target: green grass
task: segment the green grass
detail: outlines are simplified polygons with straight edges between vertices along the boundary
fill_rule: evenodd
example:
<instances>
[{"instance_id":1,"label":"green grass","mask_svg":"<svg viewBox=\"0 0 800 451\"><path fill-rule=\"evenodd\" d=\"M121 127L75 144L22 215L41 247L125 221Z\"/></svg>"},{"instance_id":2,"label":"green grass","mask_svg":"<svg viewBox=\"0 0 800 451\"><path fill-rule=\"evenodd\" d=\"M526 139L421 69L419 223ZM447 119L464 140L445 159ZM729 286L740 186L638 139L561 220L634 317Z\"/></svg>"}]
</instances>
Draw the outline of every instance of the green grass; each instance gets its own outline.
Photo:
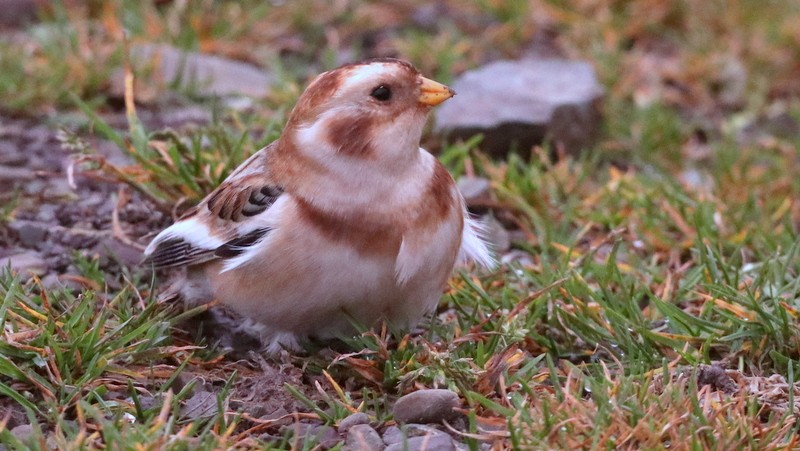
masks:
<instances>
[{"instance_id":1,"label":"green grass","mask_svg":"<svg viewBox=\"0 0 800 451\"><path fill-rule=\"evenodd\" d=\"M77 145L75 150L83 171L103 173L129 185L144 195L163 211L170 212L176 204L193 205L223 181L225 177L252 153L272 142L279 136L281 115L266 122L257 115L232 112L211 126L199 128L181 136L169 129L152 132L146 130L136 115L135 107L128 111L129 127L126 134L114 129L107 124L105 120L80 99L75 98L75 103L88 116L87 126L125 151L136 164L119 168L95 153L85 144ZM69 142L79 142L70 134ZM260 130L260 137L252 136Z\"/></svg>"},{"instance_id":2,"label":"green grass","mask_svg":"<svg viewBox=\"0 0 800 451\"><path fill-rule=\"evenodd\" d=\"M175 314L169 315L151 299L143 297L133 283L115 294L89 289L78 292L64 289L44 291L35 279L23 285L5 271L0 278L0 291L3 301L0 307L0 324L5 332L5 339L0 345L0 392L16 401L37 426L27 444L32 446L45 440L41 427L45 425L53 428L46 438L62 447L85 446L103 442L112 447L115 442L124 443L123 436L130 434L157 441L164 432L172 429L164 422L175 422L183 394L165 396L166 406L144 410L137 404L137 395L150 390L162 391L161 383L181 365L164 364L165 360L184 361L191 357L191 348L173 347L170 329ZM104 282L94 263L83 261L85 284L99 286ZM14 447L23 447L5 429L0 437ZM129 400L109 399L111 393L130 396ZM203 442L204 431L197 434Z\"/></svg>"},{"instance_id":3,"label":"green grass","mask_svg":"<svg viewBox=\"0 0 800 451\"><path fill-rule=\"evenodd\" d=\"M493 161L480 154L480 137L465 143L432 143L454 175L475 171L491 180L495 216L513 229L515 256L492 272L462 268L421 336L375 330L347 340L353 354L323 353L293 357L288 365L303 369L311 383L285 387L312 415L333 426L354 411L367 412L376 424L388 424L396 396L424 387L446 387L460 393L466 407L470 435L462 440L473 450L483 441L523 449L791 449L797 447L800 358L800 196L798 136L741 140L742 124L778 108L800 119L795 62L800 54L794 26L800 14L793 1L763 3L743 0L715 9L698 0L685 0L664 7L662 2L534 2L529 10L512 1L445 2L463 15L446 20L438 31L413 26L405 14L382 43L444 82L485 59L519 55L539 29L556 29L563 52L592 60L608 89L604 139L583 156L553 159L548 149L535 149L530 158L512 155L505 161ZM365 35L387 27L380 9L344 1L333 9L318 1L279 4L222 2L201 9L196 2L155 5L119 1L73 9L55 6L25 35L25 47L0 37L0 109L7 114L52 117L77 111L86 118L61 138L81 156L81 170L109 175L141 192L164 212L193 203L219 183L244 158L275 138L308 76L333 64L336 50L364 53ZM185 315L154 302L152 282L136 267L111 276L122 289L109 289L95 261L77 260L86 289L44 291L36 281L5 273L0 278L0 394L12 400L35 426L24 444L12 436L0 417L0 440L13 450L50 444L59 448L130 448L135 441L168 448L215 449L232 446L312 449L314 445L272 425L257 426L228 404L241 376L236 366L212 347L187 341L175 326ZM310 45L286 52L279 87L248 110L235 112L205 102L215 113L213 123L184 130L149 130L135 112L155 106L127 104L128 130L114 130L103 115L116 107L105 99L109 77L124 61L122 29L131 42L146 42L148 34L182 48L208 51L274 69L279 47L301 39ZM192 382L177 390L173 382L183 370L206 366L224 368L216 408L207 418L189 419L180 410L195 393ZM735 106L723 100L722 62L733 55L748 72L746 91ZM83 138L90 133L116 143L135 164L123 168L104 161ZM726 367L736 388L726 392L698 384L697 374L712 363ZM197 100L190 92L170 92L166 99ZM270 441L246 432L255 426L274 435ZM308 20L312 17L330 25L323 32ZM12 206L3 209L3 218L13 218ZM653 54L662 66L646 66Z\"/></svg>"}]
</instances>

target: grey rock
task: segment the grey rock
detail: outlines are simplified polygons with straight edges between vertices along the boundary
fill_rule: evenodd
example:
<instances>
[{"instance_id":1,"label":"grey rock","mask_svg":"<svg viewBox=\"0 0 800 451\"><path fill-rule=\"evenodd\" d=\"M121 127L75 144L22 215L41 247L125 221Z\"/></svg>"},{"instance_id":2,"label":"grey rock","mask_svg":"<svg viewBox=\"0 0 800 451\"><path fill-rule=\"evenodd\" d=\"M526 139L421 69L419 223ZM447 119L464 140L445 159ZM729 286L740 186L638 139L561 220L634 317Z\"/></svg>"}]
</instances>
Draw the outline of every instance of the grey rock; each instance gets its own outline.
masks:
<instances>
[{"instance_id":1,"label":"grey rock","mask_svg":"<svg viewBox=\"0 0 800 451\"><path fill-rule=\"evenodd\" d=\"M523 266L535 266L536 263L529 252L516 249L511 249L501 256L498 256L502 264L506 265L514 263ZM528 238L527 233L521 230L513 230L508 232L510 240L513 242L526 242Z\"/></svg>"},{"instance_id":2,"label":"grey rock","mask_svg":"<svg viewBox=\"0 0 800 451\"><path fill-rule=\"evenodd\" d=\"M318 426L316 430L315 436L317 441L317 444L323 448L328 448L332 447L341 441L340 437L336 430L329 426Z\"/></svg>"},{"instance_id":3,"label":"grey rock","mask_svg":"<svg viewBox=\"0 0 800 451\"><path fill-rule=\"evenodd\" d=\"M0 10L3 12L0 15L0 25L20 27L30 23L34 22L37 17L37 13L40 2L33 0L0 0Z\"/></svg>"},{"instance_id":4,"label":"grey rock","mask_svg":"<svg viewBox=\"0 0 800 451\"><path fill-rule=\"evenodd\" d=\"M449 390L439 389L429 389L414 392L404 396L397 400L393 408L393 413L395 421L402 424L407 423L437 423L457 417L459 414L452 409L460 405L459 398L457 394Z\"/></svg>"},{"instance_id":5,"label":"grey rock","mask_svg":"<svg viewBox=\"0 0 800 451\"><path fill-rule=\"evenodd\" d=\"M33 427L29 424L23 424L15 427L10 431L13 436L18 440L22 442L26 442L30 437L33 433Z\"/></svg>"},{"instance_id":6,"label":"grey rock","mask_svg":"<svg viewBox=\"0 0 800 451\"><path fill-rule=\"evenodd\" d=\"M385 444L389 445L400 442L407 436L402 432L398 426L389 426L383 433L382 437Z\"/></svg>"},{"instance_id":7,"label":"grey rock","mask_svg":"<svg viewBox=\"0 0 800 451\"><path fill-rule=\"evenodd\" d=\"M764 115L758 117L743 128L739 134L739 141L746 143L751 143L762 139L774 137L775 138L792 140L800 138L800 122L784 109L779 107L773 107Z\"/></svg>"},{"instance_id":8,"label":"grey rock","mask_svg":"<svg viewBox=\"0 0 800 451\"><path fill-rule=\"evenodd\" d=\"M403 425L402 429L396 426L391 426L386 429L383 434L383 441L388 445L404 442L411 438L429 435L435 435L442 434L447 435L445 432L428 425L411 423L409 424Z\"/></svg>"},{"instance_id":9,"label":"grey rock","mask_svg":"<svg viewBox=\"0 0 800 451\"><path fill-rule=\"evenodd\" d=\"M267 420L272 422L277 425L286 425L291 424L293 420L290 412L283 407L274 408L273 406L267 406L266 403L256 403L250 407L249 412L263 413L272 408L272 411L259 416L260 420Z\"/></svg>"},{"instance_id":10,"label":"grey rock","mask_svg":"<svg viewBox=\"0 0 800 451\"><path fill-rule=\"evenodd\" d=\"M386 447L384 451L455 451L456 447L452 438L446 434L436 434L434 435L428 435L410 438L402 442L392 444Z\"/></svg>"},{"instance_id":11,"label":"grey rock","mask_svg":"<svg viewBox=\"0 0 800 451\"><path fill-rule=\"evenodd\" d=\"M54 289L63 288L63 284L59 280L57 274L51 273L44 276L41 280L42 286L50 290Z\"/></svg>"},{"instance_id":12,"label":"grey rock","mask_svg":"<svg viewBox=\"0 0 800 451\"><path fill-rule=\"evenodd\" d=\"M43 242L48 233L47 224L39 223L31 221L17 220L11 220L8 225L9 229L15 232L21 244L26 247L35 247Z\"/></svg>"},{"instance_id":13,"label":"grey rock","mask_svg":"<svg viewBox=\"0 0 800 451\"><path fill-rule=\"evenodd\" d=\"M133 164L133 160L126 152L121 149L113 142L105 140L99 140L95 145L96 152L104 157L108 163L123 166Z\"/></svg>"},{"instance_id":14,"label":"grey rock","mask_svg":"<svg viewBox=\"0 0 800 451\"><path fill-rule=\"evenodd\" d=\"M431 2L431 3L420 5L414 9L411 15L411 20L414 25L429 30L436 30L436 27L440 25L443 18L447 16L448 11L446 5L442 2Z\"/></svg>"},{"instance_id":15,"label":"grey rock","mask_svg":"<svg viewBox=\"0 0 800 451\"><path fill-rule=\"evenodd\" d=\"M496 156L504 156L512 147L526 153L532 146L551 140L557 145L563 145L568 152L575 153L592 145L599 134L601 118L600 105L604 91L589 63L557 59L525 59L517 61L498 61L461 75L451 86L459 94L435 111L436 122L435 131L452 139L466 139L477 134L483 134L482 149Z\"/></svg>"},{"instance_id":16,"label":"grey rock","mask_svg":"<svg viewBox=\"0 0 800 451\"><path fill-rule=\"evenodd\" d=\"M199 418L207 418L216 415L218 410L217 398L216 394L205 391L198 391L181 407L180 416L185 419L189 419L193 420ZM223 404L223 410L225 407Z\"/></svg>"},{"instance_id":17,"label":"grey rock","mask_svg":"<svg viewBox=\"0 0 800 451\"><path fill-rule=\"evenodd\" d=\"M329 448L336 444L340 439L339 435L332 427L318 424L300 423L295 423L288 427L293 430L295 436L304 440L309 440L318 445L324 448Z\"/></svg>"},{"instance_id":18,"label":"grey rock","mask_svg":"<svg viewBox=\"0 0 800 451\"><path fill-rule=\"evenodd\" d=\"M51 198L58 198L77 199L76 193L70 185L68 180L64 177L60 178L52 178L48 180L44 192L44 196Z\"/></svg>"},{"instance_id":19,"label":"grey rock","mask_svg":"<svg viewBox=\"0 0 800 451\"><path fill-rule=\"evenodd\" d=\"M0 141L0 165L3 165L11 167L20 167L25 165L29 160L29 156L22 152L22 151L16 143L9 141Z\"/></svg>"},{"instance_id":20,"label":"grey rock","mask_svg":"<svg viewBox=\"0 0 800 451\"><path fill-rule=\"evenodd\" d=\"M25 129L28 125L28 123L24 121L18 121L10 122L4 121L4 123L0 123L0 137L7 139L21 137L24 133Z\"/></svg>"},{"instance_id":21,"label":"grey rock","mask_svg":"<svg viewBox=\"0 0 800 451\"><path fill-rule=\"evenodd\" d=\"M40 179L30 179L20 186L22 187L21 193L24 195L21 197L34 197L43 196L44 191L47 187L47 181Z\"/></svg>"},{"instance_id":22,"label":"grey rock","mask_svg":"<svg viewBox=\"0 0 800 451\"><path fill-rule=\"evenodd\" d=\"M0 259L0 268L4 268L10 264L12 271L15 271L22 276L37 275L42 275L46 272L48 267L46 262L38 253L32 252L25 252L19 254L13 255L9 257Z\"/></svg>"},{"instance_id":23,"label":"grey rock","mask_svg":"<svg viewBox=\"0 0 800 451\"><path fill-rule=\"evenodd\" d=\"M0 165L0 181L28 181L34 179L35 175L33 171L28 168L24 167L13 167L2 165Z\"/></svg>"},{"instance_id":24,"label":"grey rock","mask_svg":"<svg viewBox=\"0 0 800 451\"><path fill-rule=\"evenodd\" d=\"M160 407L161 399L156 397L148 396L139 396L138 399L139 405L143 411L144 411ZM131 397L126 400L131 403L134 401Z\"/></svg>"},{"instance_id":25,"label":"grey rock","mask_svg":"<svg viewBox=\"0 0 800 451\"><path fill-rule=\"evenodd\" d=\"M208 108L203 108L195 106L187 106L187 107L171 109L165 111L160 114L157 119L163 124L162 127L179 128L187 124L207 124L211 122L213 118L211 113ZM234 104L233 99L229 103ZM235 109L245 109L243 108L232 108Z\"/></svg>"},{"instance_id":26,"label":"grey rock","mask_svg":"<svg viewBox=\"0 0 800 451\"><path fill-rule=\"evenodd\" d=\"M351 427L348 433L343 449L347 451L379 451L384 449L384 444L381 438L373 428L367 424L356 424Z\"/></svg>"},{"instance_id":27,"label":"grey rock","mask_svg":"<svg viewBox=\"0 0 800 451\"><path fill-rule=\"evenodd\" d=\"M120 241L114 237L109 236L103 238L95 247L96 251L104 255L112 256L116 260L128 266L133 266L139 264L143 258L143 251Z\"/></svg>"},{"instance_id":28,"label":"grey rock","mask_svg":"<svg viewBox=\"0 0 800 451\"><path fill-rule=\"evenodd\" d=\"M187 371L183 371L174 379L170 387L174 393L179 393L186 389L191 384L190 394L196 393L199 391L211 392L212 394L215 390L213 384L200 375ZM229 406L233 409L233 401L229 401Z\"/></svg>"},{"instance_id":29,"label":"grey rock","mask_svg":"<svg viewBox=\"0 0 800 451\"><path fill-rule=\"evenodd\" d=\"M481 218L480 221L483 227L483 234L490 245L491 250L496 254L502 254L509 250L511 246L511 239L510 234L500 222L490 214Z\"/></svg>"},{"instance_id":30,"label":"grey rock","mask_svg":"<svg viewBox=\"0 0 800 451\"><path fill-rule=\"evenodd\" d=\"M59 208L58 205L50 204L44 204L39 207L39 209L36 213L36 220L43 222L51 222L55 221L57 209Z\"/></svg>"},{"instance_id":31,"label":"grey rock","mask_svg":"<svg viewBox=\"0 0 800 451\"><path fill-rule=\"evenodd\" d=\"M492 197L491 184L488 179L481 177L471 177L463 176L458 179L457 186L465 201L468 207L479 206L484 206L493 200Z\"/></svg>"},{"instance_id":32,"label":"grey rock","mask_svg":"<svg viewBox=\"0 0 800 451\"><path fill-rule=\"evenodd\" d=\"M80 275L73 273L59 275L51 272L42 278L42 285L48 289L66 289L74 292L78 292L85 288L85 287L78 279L74 278Z\"/></svg>"},{"instance_id":33,"label":"grey rock","mask_svg":"<svg viewBox=\"0 0 800 451\"><path fill-rule=\"evenodd\" d=\"M180 88L196 90L195 94L204 97L242 95L252 97L263 97L269 93L269 89L274 81L274 77L252 65L212 55L185 51L166 45L143 44L131 46L130 57L135 68L154 68L154 75L157 80L167 84L176 83ZM110 90L112 95L120 97L124 95L124 73L120 71L113 75Z\"/></svg>"},{"instance_id":34,"label":"grey rock","mask_svg":"<svg viewBox=\"0 0 800 451\"><path fill-rule=\"evenodd\" d=\"M338 429L340 433L344 433L354 426L358 425L369 424L369 416L361 411L356 413L352 414L342 420L339 424Z\"/></svg>"}]
</instances>

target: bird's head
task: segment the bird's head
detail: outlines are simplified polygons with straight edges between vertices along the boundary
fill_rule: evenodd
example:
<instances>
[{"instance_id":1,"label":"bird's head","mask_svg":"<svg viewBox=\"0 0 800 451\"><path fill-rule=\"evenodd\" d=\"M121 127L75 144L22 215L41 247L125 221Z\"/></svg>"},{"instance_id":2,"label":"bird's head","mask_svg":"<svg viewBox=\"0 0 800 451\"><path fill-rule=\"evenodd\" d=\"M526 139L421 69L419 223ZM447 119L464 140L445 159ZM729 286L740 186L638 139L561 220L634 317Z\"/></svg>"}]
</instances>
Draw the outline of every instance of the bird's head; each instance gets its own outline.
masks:
<instances>
[{"instance_id":1,"label":"bird's head","mask_svg":"<svg viewBox=\"0 0 800 451\"><path fill-rule=\"evenodd\" d=\"M302 95L290 116L287 131L293 134L290 138L296 147L314 154L307 156L328 161L332 158L350 160L356 159L395 164L417 152L422 131L430 108L452 97L455 93L448 87L424 77L409 63L395 59L376 59L343 66L320 75L313 80Z\"/></svg>"}]
</instances>

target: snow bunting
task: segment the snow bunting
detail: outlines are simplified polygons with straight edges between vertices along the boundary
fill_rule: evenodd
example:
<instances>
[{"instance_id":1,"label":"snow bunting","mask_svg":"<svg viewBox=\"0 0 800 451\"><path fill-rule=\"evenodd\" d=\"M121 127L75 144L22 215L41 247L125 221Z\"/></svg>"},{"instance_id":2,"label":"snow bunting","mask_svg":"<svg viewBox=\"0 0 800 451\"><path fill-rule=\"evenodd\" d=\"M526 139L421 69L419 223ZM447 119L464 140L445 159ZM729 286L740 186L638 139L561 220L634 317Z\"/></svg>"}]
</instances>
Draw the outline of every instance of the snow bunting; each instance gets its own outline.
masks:
<instances>
[{"instance_id":1,"label":"snow bunting","mask_svg":"<svg viewBox=\"0 0 800 451\"><path fill-rule=\"evenodd\" d=\"M156 236L145 251L146 260L156 267L187 267L186 278L179 287L179 296L191 304L218 300L257 330L268 354L285 347L296 351L306 337L328 338L354 332L353 323L370 326L383 319L396 327L410 327L435 308L459 255L489 267L494 262L448 171L429 153L418 146L429 109L456 94L446 86L421 76L412 65L396 59L378 59L339 67L316 77L298 100L279 139L252 155L205 199Z\"/></svg>"}]
</instances>

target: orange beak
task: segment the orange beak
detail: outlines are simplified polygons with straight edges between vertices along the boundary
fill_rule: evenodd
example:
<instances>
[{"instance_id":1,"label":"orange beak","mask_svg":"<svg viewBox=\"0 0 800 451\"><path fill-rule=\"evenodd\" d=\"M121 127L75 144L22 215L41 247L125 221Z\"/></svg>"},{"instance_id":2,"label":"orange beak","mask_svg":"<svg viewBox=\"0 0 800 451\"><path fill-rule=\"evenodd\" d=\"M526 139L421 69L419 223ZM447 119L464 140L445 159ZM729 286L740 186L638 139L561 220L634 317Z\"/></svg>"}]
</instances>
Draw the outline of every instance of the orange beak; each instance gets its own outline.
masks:
<instances>
[{"instance_id":1,"label":"orange beak","mask_svg":"<svg viewBox=\"0 0 800 451\"><path fill-rule=\"evenodd\" d=\"M424 77L421 77L420 94L418 100L420 104L431 106L435 106L454 96L456 93L447 86Z\"/></svg>"}]
</instances>

